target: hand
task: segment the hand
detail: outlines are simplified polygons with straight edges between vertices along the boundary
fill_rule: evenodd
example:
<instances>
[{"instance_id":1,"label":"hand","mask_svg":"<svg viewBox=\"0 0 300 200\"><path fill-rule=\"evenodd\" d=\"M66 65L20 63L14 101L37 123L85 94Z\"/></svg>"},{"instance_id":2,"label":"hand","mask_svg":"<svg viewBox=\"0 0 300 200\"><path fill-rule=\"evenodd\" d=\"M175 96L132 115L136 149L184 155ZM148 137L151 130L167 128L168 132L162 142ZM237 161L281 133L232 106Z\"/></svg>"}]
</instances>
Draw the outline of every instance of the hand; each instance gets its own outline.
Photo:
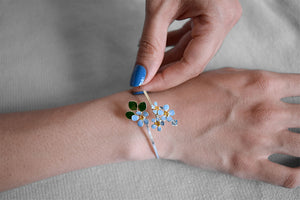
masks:
<instances>
[{"instance_id":1,"label":"hand","mask_svg":"<svg viewBox=\"0 0 300 200\"><path fill-rule=\"evenodd\" d=\"M139 46L136 63L140 67L135 67L131 80L131 86L136 87L142 85L141 87L135 88L135 92L144 90L151 91L161 91L178 85L200 74L204 68L220 47L225 37L241 16L242 10L238 0L225 0L227 1L216 0L147 0L146 5L146 16L142 35ZM191 18L181 29L174 31L168 33L168 26L175 20L187 19ZM176 46L173 48L165 53L166 46Z\"/></svg>"},{"instance_id":2,"label":"hand","mask_svg":"<svg viewBox=\"0 0 300 200\"><path fill-rule=\"evenodd\" d=\"M286 167L269 161L268 156L274 153L288 154L294 156L300 156L300 135L288 131L288 127L300 127L300 105L284 103L279 100L283 97L300 95L300 75L284 74L262 71L255 71L232 69L222 69L204 73L182 85L160 93L151 93L151 99L163 105L168 103L176 112L174 117L179 123L178 127L173 127L166 124L160 134L153 132L154 138L159 154L163 158L180 160L186 163L204 168L219 170L241 177L261 180L288 187L297 187L300 183L300 169ZM134 100L139 102L147 100L143 95L133 96L127 90L98 100L51 109L38 111L4 114L0 114L0 191L1 191L66 172L107 163L154 158L153 153L142 129L124 116L129 101Z\"/></svg>"},{"instance_id":3,"label":"hand","mask_svg":"<svg viewBox=\"0 0 300 200\"><path fill-rule=\"evenodd\" d=\"M164 126L165 130L155 138L164 158L180 160L188 164L204 168L222 171L242 178L255 179L287 187L295 187L300 185L300 169L287 167L267 160L269 156L276 153L292 155L293 156L300 157L300 135L289 131L288 128L295 128L300 127L300 105L285 103L279 100L284 97L300 95L300 74L281 74L272 72L253 70L254 71L228 68L207 72L178 87L157 95L152 93L152 100L163 96L160 104L168 103L177 112L174 117L178 119L179 124L177 128Z\"/></svg>"}]
</instances>

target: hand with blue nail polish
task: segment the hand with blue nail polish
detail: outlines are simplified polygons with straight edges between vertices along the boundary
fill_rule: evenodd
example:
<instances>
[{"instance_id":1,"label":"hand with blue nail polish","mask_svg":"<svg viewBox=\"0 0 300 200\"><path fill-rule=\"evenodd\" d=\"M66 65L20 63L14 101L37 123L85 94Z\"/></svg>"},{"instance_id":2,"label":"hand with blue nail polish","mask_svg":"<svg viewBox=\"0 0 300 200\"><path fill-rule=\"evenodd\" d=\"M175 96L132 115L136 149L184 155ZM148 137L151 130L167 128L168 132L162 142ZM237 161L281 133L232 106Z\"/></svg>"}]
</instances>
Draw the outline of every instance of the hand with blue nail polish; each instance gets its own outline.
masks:
<instances>
[{"instance_id":1,"label":"hand with blue nail polish","mask_svg":"<svg viewBox=\"0 0 300 200\"><path fill-rule=\"evenodd\" d=\"M130 83L131 87L141 87L133 89L136 91L161 91L178 85L200 74L211 59L220 47L225 37L241 16L242 10L238 0L229 0L225 1L217 0L201 0L146 0L146 16L142 36L139 44L139 48L136 61L137 65L134 68ZM185 19L190 19L182 28L168 33L168 26L175 20L182 20ZM173 48L165 52L166 46L173 46Z\"/></svg>"},{"instance_id":2,"label":"hand with blue nail polish","mask_svg":"<svg viewBox=\"0 0 300 200\"><path fill-rule=\"evenodd\" d=\"M146 75L146 70L143 66L139 65L136 65L134 68L130 82L130 86L135 87L139 86L144 82Z\"/></svg>"},{"instance_id":3,"label":"hand with blue nail polish","mask_svg":"<svg viewBox=\"0 0 300 200\"><path fill-rule=\"evenodd\" d=\"M187 164L202 168L216 170L234 175L242 178L255 179L286 187L296 187L300 185L300 171L299 164L289 167L269 160L270 155L277 153L292 156L295 161L300 157L300 135L288 129L299 127L300 117L300 105L281 101L284 97L300 96L300 74L282 74L273 72L228 68L224 68L207 72L173 89L158 93L152 93L151 98L161 103L154 102L148 110L145 102L140 102L144 97L136 98L127 91L121 92L101 99L55 108L37 111L0 114L0 192L9 189L63 173L89 167L116 162L152 159L157 155L162 159L177 160ZM155 150L150 147L148 139L145 135L149 128L155 135ZM180 122L177 127L165 126L169 121L172 125L177 126L177 120ZM172 119L175 114L176 109L176 119ZM124 114L130 121L126 120Z\"/></svg>"}]
</instances>

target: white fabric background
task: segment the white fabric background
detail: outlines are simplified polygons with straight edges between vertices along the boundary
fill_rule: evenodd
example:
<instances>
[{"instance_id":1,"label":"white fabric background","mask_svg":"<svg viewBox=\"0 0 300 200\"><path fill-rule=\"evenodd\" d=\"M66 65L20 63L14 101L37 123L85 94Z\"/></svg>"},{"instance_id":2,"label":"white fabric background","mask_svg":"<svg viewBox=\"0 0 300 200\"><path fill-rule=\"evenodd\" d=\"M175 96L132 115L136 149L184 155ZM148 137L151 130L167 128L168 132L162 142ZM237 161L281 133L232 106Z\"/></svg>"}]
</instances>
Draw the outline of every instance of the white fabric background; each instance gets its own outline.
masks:
<instances>
[{"instance_id":1,"label":"white fabric background","mask_svg":"<svg viewBox=\"0 0 300 200\"><path fill-rule=\"evenodd\" d=\"M102 97L129 88L129 82L144 18L144 0L85 0L0 0L0 113L22 111L55 107ZM257 181L245 180L221 173L208 171L188 166L178 162L163 160L149 160L138 162L126 162L93 167L64 174L0 193L0 200L13 199L300 199L300 189L287 189ZM227 66L285 72L300 73L300 0L241 0L243 15L239 22L229 34L221 48L206 69L212 69ZM271 159L290 166L300 166L300 159L275 154ZM289 102L300 103L299 98L288 98Z\"/></svg>"}]
</instances>

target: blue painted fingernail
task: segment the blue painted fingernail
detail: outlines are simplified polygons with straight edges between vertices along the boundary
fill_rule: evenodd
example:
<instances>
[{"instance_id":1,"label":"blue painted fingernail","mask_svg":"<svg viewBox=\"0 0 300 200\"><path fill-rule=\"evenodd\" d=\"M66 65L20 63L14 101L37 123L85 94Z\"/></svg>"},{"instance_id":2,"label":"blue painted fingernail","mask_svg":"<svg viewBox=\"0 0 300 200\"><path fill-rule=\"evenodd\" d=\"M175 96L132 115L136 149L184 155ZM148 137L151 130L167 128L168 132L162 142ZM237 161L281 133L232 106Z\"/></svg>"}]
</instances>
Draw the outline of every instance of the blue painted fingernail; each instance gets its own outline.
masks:
<instances>
[{"instance_id":1,"label":"blue painted fingernail","mask_svg":"<svg viewBox=\"0 0 300 200\"><path fill-rule=\"evenodd\" d=\"M130 86L135 87L139 86L144 82L146 75L146 70L143 66L139 65L136 65L133 71L130 82Z\"/></svg>"},{"instance_id":2,"label":"blue painted fingernail","mask_svg":"<svg viewBox=\"0 0 300 200\"><path fill-rule=\"evenodd\" d=\"M136 92L132 92L133 95L138 95L143 94L143 91L140 91Z\"/></svg>"}]
</instances>

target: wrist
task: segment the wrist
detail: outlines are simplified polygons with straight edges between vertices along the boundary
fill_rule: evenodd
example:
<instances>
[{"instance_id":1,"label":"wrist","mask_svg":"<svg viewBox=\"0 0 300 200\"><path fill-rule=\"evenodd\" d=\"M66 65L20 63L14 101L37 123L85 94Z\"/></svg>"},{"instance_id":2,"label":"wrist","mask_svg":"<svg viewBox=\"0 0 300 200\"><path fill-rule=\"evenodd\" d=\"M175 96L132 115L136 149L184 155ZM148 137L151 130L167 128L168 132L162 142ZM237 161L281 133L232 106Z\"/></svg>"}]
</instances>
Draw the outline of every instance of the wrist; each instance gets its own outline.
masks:
<instances>
[{"instance_id":1,"label":"wrist","mask_svg":"<svg viewBox=\"0 0 300 200\"><path fill-rule=\"evenodd\" d=\"M150 116L146 118L151 122L151 114L149 109L150 107L143 96L144 95L133 95L128 91L124 92L118 93L105 98L98 100L101 102L99 106L108 110L104 113L109 113L108 119L109 118L113 120L106 124L113 127L110 131L110 135L115 136L113 144L116 144L112 148L116 155L120 155L121 156L117 159L121 161L132 160L143 160L155 158L155 155L149 142L147 136L147 130L145 126L139 127L136 122L126 118L125 113L130 110L128 106L128 101L135 101L138 103L143 102L143 101L147 103L147 107L146 111L149 112ZM101 128L101 123L99 123L99 128ZM101 140L104 138L98 138Z\"/></svg>"},{"instance_id":2,"label":"wrist","mask_svg":"<svg viewBox=\"0 0 300 200\"><path fill-rule=\"evenodd\" d=\"M170 97L164 92L162 93L151 93L149 102L145 95L134 96L132 97L136 99L130 99L139 103L144 102L148 105L146 110L150 115L146 118L149 122L148 126L150 133L148 132L147 127L139 127L135 124L133 125L139 129L139 135L142 135L147 141L147 148L151 150L151 158L156 155L155 150L160 158L172 159L176 159L176 156L172 154L174 154L174 150L172 145L174 142L173 134L176 129L176 127L171 126L172 122L164 121L164 125L158 127L152 130L152 125L156 124L151 121L157 119L151 107L150 102L152 103L157 102L157 106L163 106L170 103ZM151 137L155 144L155 147L152 146L150 138ZM173 103L168 110L174 110ZM177 119L176 115L174 119ZM149 137L149 135L153 135L152 136ZM134 145L137 146L139 145Z\"/></svg>"},{"instance_id":3,"label":"wrist","mask_svg":"<svg viewBox=\"0 0 300 200\"><path fill-rule=\"evenodd\" d=\"M130 110L128 107L128 101L134 101L138 103L145 102L147 105L146 111L150 114L147 118L149 121L149 127L151 131L160 158L168 158L171 152L169 135L171 135L167 133L177 128L171 126L171 124L166 124L160 132L156 130L151 128L152 123L151 119L155 118L154 114L152 113L151 106L144 95L133 95L128 91L113 95L103 100L109 102L112 106L111 110L116 110L113 113L115 121L114 123L116 124L112 134L120 134L119 138L120 145L117 147L119 152L123 152L123 160L142 160L155 158L155 154L153 148L149 139L147 129L144 124L144 127L139 127L136 122L133 121L126 118L125 113ZM157 101L160 103L159 99L153 98L153 101ZM167 104L167 101L161 103Z\"/></svg>"}]
</instances>

